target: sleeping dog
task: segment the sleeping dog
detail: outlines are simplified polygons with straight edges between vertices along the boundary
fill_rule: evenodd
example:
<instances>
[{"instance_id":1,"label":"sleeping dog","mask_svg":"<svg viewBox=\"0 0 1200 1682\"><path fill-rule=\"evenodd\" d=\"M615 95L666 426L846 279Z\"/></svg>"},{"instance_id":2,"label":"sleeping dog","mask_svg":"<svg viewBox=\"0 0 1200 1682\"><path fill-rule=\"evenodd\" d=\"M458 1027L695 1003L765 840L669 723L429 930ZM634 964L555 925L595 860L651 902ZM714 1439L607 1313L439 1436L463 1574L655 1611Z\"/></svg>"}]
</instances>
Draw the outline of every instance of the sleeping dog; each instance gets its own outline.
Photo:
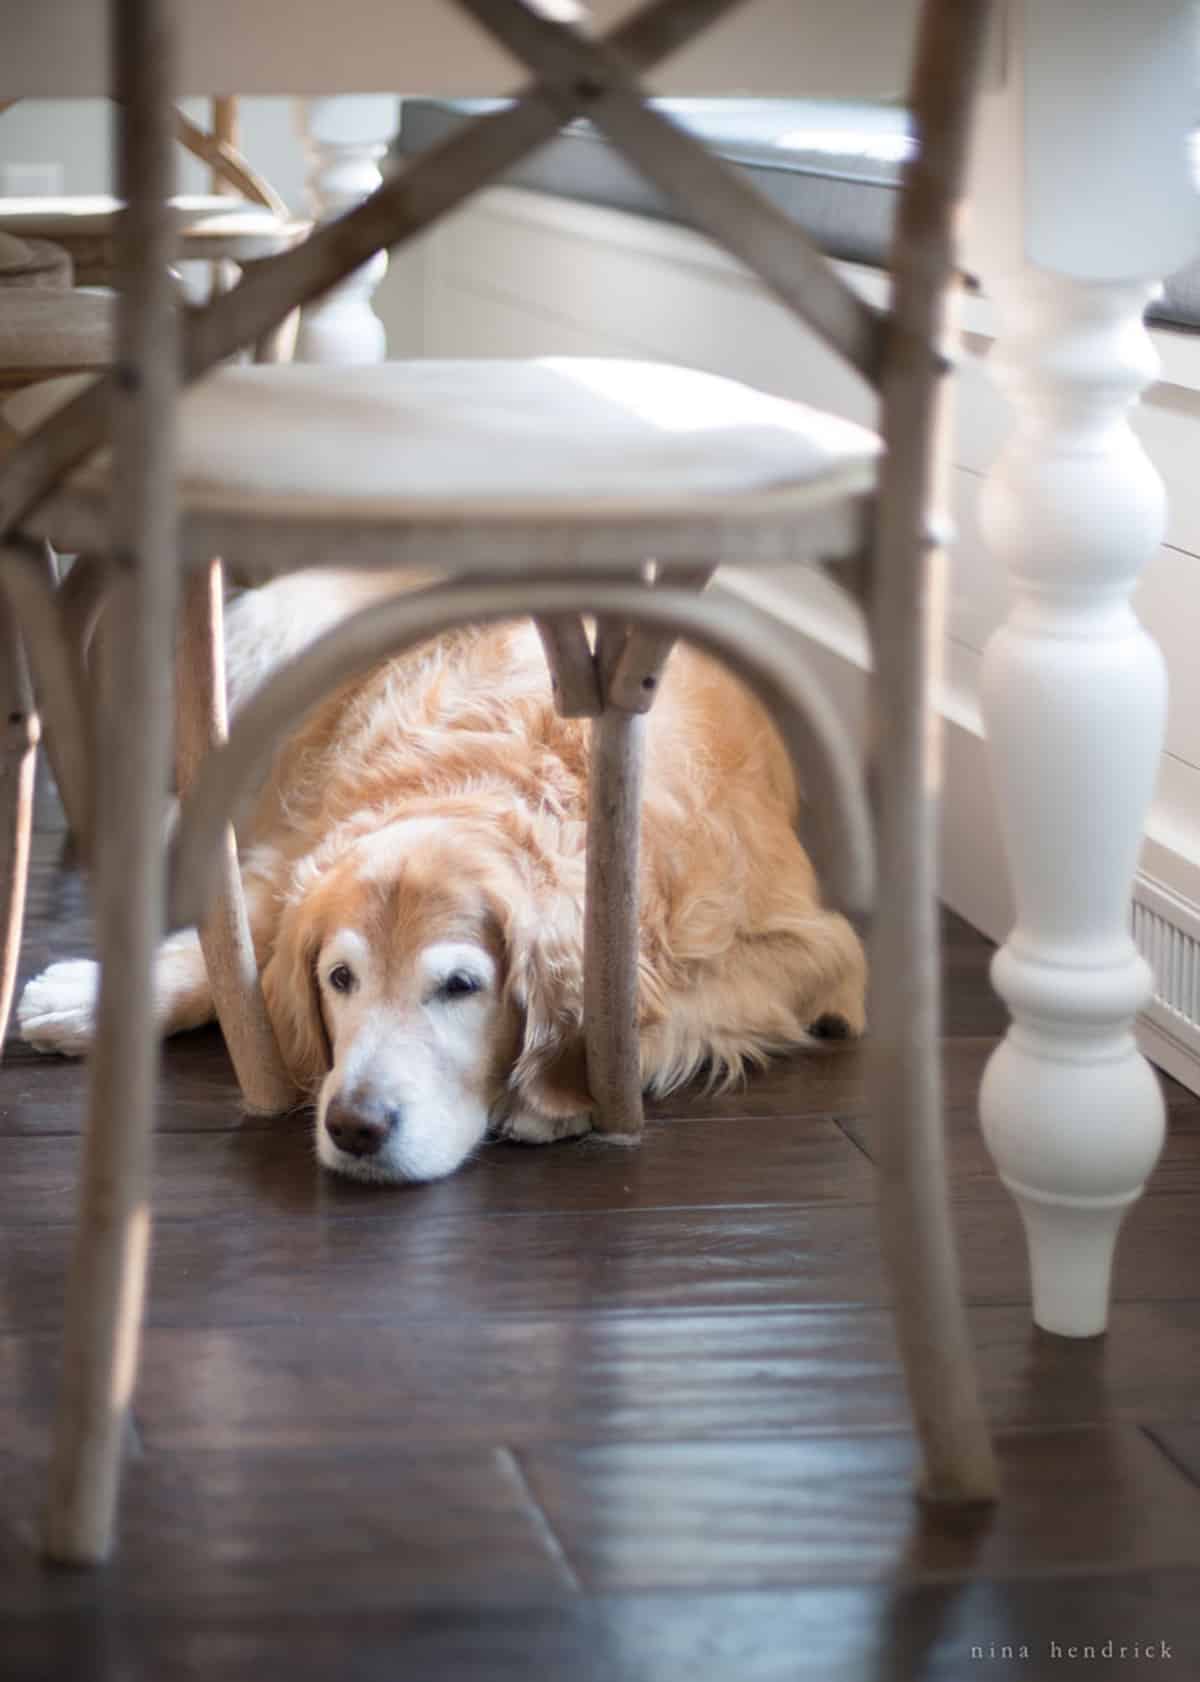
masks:
<instances>
[{"instance_id":1,"label":"sleeping dog","mask_svg":"<svg viewBox=\"0 0 1200 1682\"><path fill-rule=\"evenodd\" d=\"M558 716L539 638L529 622L454 631L347 684L301 721L278 755L241 846L246 898L268 1011L298 1094L315 1101L318 1157L330 1169L365 1180L433 1179L453 1172L489 1134L536 1143L585 1133L592 1123L582 1035L582 946L589 723ZM844 918L822 906L812 866L794 831L799 796L789 760L768 716L745 688L711 660L683 646L672 655L647 725L638 978L641 1066L647 1091L662 1095L705 1070L725 1082L821 1031L862 1031L866 964L858 938ZM233 708L284 658L391 582L313 572L281 580L237 598L227 616L228 681ZM26 987L18 1012L25 1039L44 1051L83 1055L92 1037L98 969L89 962L56 963ZM167 1035L211 1021L214 1011L197 936L190 930L165 941L156 965L158 1022Z\"/></svg>"}]
</instances>

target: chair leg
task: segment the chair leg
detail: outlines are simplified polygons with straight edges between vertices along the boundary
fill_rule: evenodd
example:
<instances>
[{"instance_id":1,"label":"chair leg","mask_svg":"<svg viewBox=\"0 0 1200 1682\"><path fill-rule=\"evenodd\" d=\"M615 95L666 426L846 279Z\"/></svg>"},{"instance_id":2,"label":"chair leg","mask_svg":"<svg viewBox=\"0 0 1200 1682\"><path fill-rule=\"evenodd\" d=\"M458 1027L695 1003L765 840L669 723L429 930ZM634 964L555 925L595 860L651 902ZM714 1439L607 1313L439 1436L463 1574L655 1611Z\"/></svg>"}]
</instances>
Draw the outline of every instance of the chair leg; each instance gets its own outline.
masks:
<instances>
[{"instance_id":1,"label":"chair leg","mask_svg":"<svg viewBox=\"0 0 1200 1682\"><path fill-rule=\"evenodd\" d=\"M536 617L534 622L540 637L550 674L558 712L565 718L597 717L603 706L596 667L583 618L579 615Z\"/></svg>"},{"instance_id":2,"label":"chair leg","mask_svg":"<svg viewBox=\"0 0 1200 1682\"><path fill-rule=\"evenodd\" d=\"M295 1087L284 1066L263 997L240 873L235 835L230 827L224 837L216 897L212 910L199 932L216 1011L242 1092L245 1108L252 1113L277 1114L293 1108L298 1098ZM185 793L206 753L227 738L224 663L222 566L216 559L185 580L177 661L177 768L180 796Z\"/></svg>"},{"instance_id":3,"label":"chair leg","mask_svg":"<svg viewBox=\"0 0 1200 1682\"><path fill-rule=\"evenodd\" d=\"M937 894L937 836L940 753L936 700L943 636L944 558L922 540L922 500L929 463L907 461L902 440L888 461L879 511L879 549L871 605L875 673L874 766L879 825L879 880L886 885L875 914L871 948L871 994L868 1010L871 1107L879 1129L881 1246L893 1296L897 1336L924 1462L921 1495L934 1503L990 1502L996 1495L996 1466L981 1402L961 1284L946 1172L941 1065L940 933Z\"/></svg>"},{"instance_id":4,"label":"chair leg","mask_svg":"<svg viewBox=\"0 0 1200 1682\"><path fill-rule=\"evenodd\" d=\"M113 1540L124 1432L136 1377L150 1234L152 1128L158 1056L153 971L165 900L164 818L170 754L171 651L177 600L173 411L179 364L177 322L168 279L175 224L167 203L174 176L174 109L171 103L171 9L164 0L116 0L112 8L114 83L120 112L117 153L126 204L117 241L120 290L116 346L123 375L113 393L112 551L122 573L103 665L95 884L96 930L101 972L77 1223L68 1277L62 1371L44 1543L51 1558L88 1565L106 1557Z\"/></svg>"},{"instance_id":5,"label":"chair leg","mask_svg":"<svg viewBox=\"0 0 1200 1682\"><path fill-rule=\"evenodd\" d=\"M945 467L945 424L936 460L924 459L921 428L913 428L914 445L899 436L884 469L871 607L875 675L874 764L879 822L879 880L887 885L876 912L872 939L869 1060L872 1108L880 1131L880 1213L883 1254L893 1293L897 1335L924 1460L922 1495L931 1502L989 1502L996 1496L996 1466L980 1398L963 1298L946 1173L940 1050L940 939L937 894L937 830L941 767L936 701L943 638L944 558L924 540L926 498L936 506L931 483Z\"/></svg>"},{"instance_id":6,"label":"chair leg","mask_svg":"<svg viewBox=\"0 0 1200 1682\"><path fill-rule=\"evenodd\" d=\"M252 361L257 364L288 364L293 362L302 312L297 308L255 342L252 348ZM250 275L261 262L271 259L247 259L241 265L243 274Z\"/></svg>"},{"instance_id":7,"label":"chair leg","mask_svg":"<svg viewBox=\"0 0 1200 1682\"><path fill-rule=\"evenodd\" d=\"M638 990L640 813L646 718L608 705L592 723L588 828L584 957L584 1010L587 1069L597 1132L635 1141L643 1127L643 1112L637 996Z\"/></svg>"},{"instance_id":8,"label":"chair leg","mask_svg":"<svg viewBox=\"0 0 1200 1682\"><path fill-rule=\"evenodd\" d=\"M41 731L41 740L50 760L71 833L82 860L89 858L93 829L93 763L89 751L87 720L90 716L81 665L64 632L55 580L55 565L48 547L40 554L23 545L5 549L4 591L20 624Z\"/></svg>"},{"instance_id":9,"label":"chair leg","mask_svg":"<svg viewBox=\"0 0 1200 1682\"><path fill-rule=\"evenodd\" d=\"M37 748L39 729L21 641L12 608L0 592L0 715L4 720L3 746L0 750L0 968L0 1052L6 1037L19 961L29 863Z\"/></svg>"},{"instance_id":10,"label":"chair leg","mask_svg":"<svg viewBox=\"0 0 1200 1682\"><path fill-rule=\"evenodd\" d=\"M880 1132L882 1242L895 1302L897 1334L924 1459L923 1495L932 1502L989 1502L997 1495L996 1465L981 1404L961 1286L946 1176L940 1062L940 980L937 893L937 826L941 776L937 705L944 632L945 558L935 547L940 511L949 506L950 426L947 346L952 343L951 300L957 285L954 241L965 174L973 87L980 67L989 11L987 0L930 0L922 14L909 98L922 139L898 212L892 252L892 315L879 378L886 454L881 464L870 594L871 635L875 661L874 755L879 813L879 878L886 886L876 916L872 955L871 1040L872 1101Z\"/></svg>"},{"instance_id":11,"label":"chair leg","mask_svg":"<svg viewBox=\"0 0 1200 1682\"><path fill-rule=\"evenodd\" d=\"M887 464L879 512L879 545L871 608L875 674L874 765L879 823L879 880L887 885L877 908L871 945L871 996L868 1010L870 1099L879 1130L881 1240L894 1302L897 1336L925 1464L921 1492L930 1502L990 1502L996 1495L996 1466L980 1398L963 1298L946 1174L941 1067L940 935L937 896L937 829L940 770L935 698L942 646L943 560L921 537L927 463L907 461L902 440Z\"/></svg>"},{"instance_id":12,"label":"chair leg","mask_svg":"<svg viewBox=\"0 0 1200 1682\"><path fill-rule=\"evenodd\" d=\"M105 594L111 582L103 558L80 553L59 585L58 597L63 629L69 645L86 671L89 663L91 642L103 608Z\"/></svg>"},{"instance_id":13,"label":"chair leg","mask_svg":"<svg viewBox=\"0 0 1200 1682\"><path fill-rule=\"evenodd\" d=\"M162 833L169 745L169 621L163 623L163 606L174 595L173 585L149 587L144 576L133 576L118 589L110 635L102 648L104 704L98 738L106 774L100 783L94 890L101 975L77 1225L68 1279L63 1362L45 1541L49 1556L64 1563L89 1564L104 1559L112 1546L124 1430L136 1372L149 1243L152 1123L158 1059L152 964L161 929L163 896Z\"/></svg>"},{"instance_id":14,"label":"chair leg","mask_svg":"<svg viewBox=\"0 0 1200 1682\"><path fill-rule=\"evenodd\" d=\"M48 579L55 591L55 598L67 647L73 651L82 650L83 640L70 624L64 611L65 603L64 586L71 573L64 573L61 558L47 540L42 546L43 562ZM42 723L40 743L61 799L63 786L69 780L59 755L56 734ZM72 844L76 841L68 812L67 817L67 837ZM81 653L79 662L80 670L86 670Z\"/></svg>"},{"instance_id":15,"label":"chair leg","mask_svg":"<svg viewBox=\"0 0 1200 1682\"><path fill-rule=\"evenodd\" d=\"M100 703L97 656L93 644L101 636L105 597L111 581L107 562L96 555L78 554L66 575L61 575L56 594L59 621L67 653L79 674L81 697L90 703L93 716ZM69 788L70 768L61 750L57 733L43 715L42 722L42 744L61 798L67 804L64 789ZM77 826L69 809L66 813L69 838L74 847L77 861L85 854L91 837L77 834Z\"/></svg>"},{"instance_id":16,"label":"chair leg","mask_svg":"<svg viewBox=\"0 0 1200 1682\"><path fill-rule=\"evenodd\" d=\"M646 721L676 634L635 625L626 627L602 620L598 626L594 668L604 698L604 709L592 724L585 933L585 1038L589 1084L595 1104L595 1129L612 1136L636 1139L644 1124L637 997L640 926L639 905L640 818ZM675 573L673 580L702 592L712 575L712 567Z\"/></svg>"},{"instance_id":17,"label":"chair leg","mask_svg":"<svg viewBox=\"0 0 1200 1682\"><path fill-rule=\"evenodd\" d=\"M916 1430L923 1449L922 1497L932 1502L963 1503L993 1501L996 1493L996 1467L979 1396L948 1198L943 1132L937 975L936 904L918 891L921 904L911 898L914 882L894 847L881 847L881 872L893 909L880 908L871 954L870 1058L872 1069L872 1105L879 1126L879 1207L883 1253L895 1307L897 1336L906 1375Z\"/></svg>"},{"instance_id":18,"label":"chair leg","mask_svg":"<svg viewBox=\"0 0 1200 1682\"><path fill-rule=\"evenodd\" d=\"M276 327L255 342L252 360L257 364L287 364L293 361L300 319L300 311L293 311Z\"/></svg>"}]
</instances>

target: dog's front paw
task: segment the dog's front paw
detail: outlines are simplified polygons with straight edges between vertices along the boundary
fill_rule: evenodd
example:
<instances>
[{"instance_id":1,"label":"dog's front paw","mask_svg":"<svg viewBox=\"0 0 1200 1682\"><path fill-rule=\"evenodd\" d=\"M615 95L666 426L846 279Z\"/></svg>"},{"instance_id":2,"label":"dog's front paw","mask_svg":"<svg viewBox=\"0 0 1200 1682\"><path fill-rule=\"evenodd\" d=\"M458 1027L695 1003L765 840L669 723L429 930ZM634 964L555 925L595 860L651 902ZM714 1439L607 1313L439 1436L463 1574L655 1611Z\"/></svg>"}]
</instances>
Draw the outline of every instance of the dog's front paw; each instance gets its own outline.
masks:
<instances>
[{"instance_id":1,"label":"dog's front paw","mask_svg":"<svg viewBox=\"0 0 1200 1682\"><path fill-rule=\"evenodd\" d=\"M95 1034L95 1017L100 965L88 960L71 960L56 963L27 984L20 999L17 1012L22 1038L38 1051L72 1057L82 1057L90 1050Z\"/></svg>"},{"instance_id":2,"label":"dog's front paw","mask_svg":"<svg viewBox=\"0 0 1200 1682\"><path fill-rule=\"evenodd\" d=\"M592 1116L587 1113L564 1117L552 1118L525 1111L516 1111L495 1120L489 1129L489 1136L494 1139L530 1144L546 1144L583 1136L592 1131Z\"/></svg>"},{"instance_id":3,"label":"dog's front paw","mask_svg":"<svg viewBox=\"0 0 1200 1682\"><path fill-rule=\"evenodd\" d=\"M815 1039L831 1041L843 1041L857 1037L858 1033L844 1015L830 1012L821 1015L809 1025L809 1032Z\"/></svg>"}]
</instances>

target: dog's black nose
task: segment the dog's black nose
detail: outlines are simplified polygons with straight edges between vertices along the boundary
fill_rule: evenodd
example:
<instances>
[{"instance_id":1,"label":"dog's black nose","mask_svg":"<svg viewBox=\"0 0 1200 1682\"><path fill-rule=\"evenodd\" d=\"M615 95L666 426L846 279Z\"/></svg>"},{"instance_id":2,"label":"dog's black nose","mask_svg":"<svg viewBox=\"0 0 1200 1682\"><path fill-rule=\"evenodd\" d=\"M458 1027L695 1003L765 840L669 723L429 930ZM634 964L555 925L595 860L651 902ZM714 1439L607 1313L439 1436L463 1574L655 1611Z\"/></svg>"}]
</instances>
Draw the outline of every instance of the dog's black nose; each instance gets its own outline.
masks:
<instances>
[{"instance_id":1,"label":"dog's black nose","mask_svg":"<svg viewBox=\"0 0 1200 1682\"><path fill-rule=\"evenodd\" d=\"M394 1129L398 1119L398 1112L392 1111L367 1115L335 1101L329 1105L325 1120L325 1128L333 1143L346 1154L361 1158L378 1154Z\"/></svg>"}]
</instances>

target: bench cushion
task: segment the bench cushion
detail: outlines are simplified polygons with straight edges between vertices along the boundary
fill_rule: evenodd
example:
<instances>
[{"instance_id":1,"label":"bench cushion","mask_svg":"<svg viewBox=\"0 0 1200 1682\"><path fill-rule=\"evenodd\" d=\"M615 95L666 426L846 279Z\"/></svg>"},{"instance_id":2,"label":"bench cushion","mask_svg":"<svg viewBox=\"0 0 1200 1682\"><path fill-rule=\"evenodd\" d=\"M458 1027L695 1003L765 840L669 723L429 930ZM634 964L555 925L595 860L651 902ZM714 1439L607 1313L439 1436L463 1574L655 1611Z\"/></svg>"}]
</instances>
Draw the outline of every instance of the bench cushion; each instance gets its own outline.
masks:
<instances>
[{"instance_id":1,"label":"bench cushion","mask_svg":"<svg viewBox=\"0 0 1200 1682\"><path fill-rule=\"evenodd\" d=\"M753 182L766 198L798 222L828 256L886 268L902 163L911 150L906 113L898 107L826 101L717 99L656 102ZM676 206L643 178L592 124L579 120L504 177L506 184L667 221L685 221ZM396 149L407 156L425 150L475 115L502 102L406 99ZM1200 329L1200 262L1171 277L1147 312L1151 319L1186 329Z\"/></svg>"},{"instance_id":2,"label":"bench cushion","mask_svg":"<svg viewBox=\"0 0 1200 1682\"><path fill-rule=\"evenodd\" d=\"M830 255L878 266L884 262L890 235L900 164L908 149L907 120L901 109L802 101L679 100L668 102L671 115L705 139L718 154L747 174L771 201L796 219ZM651 184L589 123L579 120L505 176L507 184L668 221L683 221L675 204ZM397 149L402 155L415 155L446 137L474 115L498 107L501 102L412 99L404 100Z\"/></svg>"}]
</instances>

